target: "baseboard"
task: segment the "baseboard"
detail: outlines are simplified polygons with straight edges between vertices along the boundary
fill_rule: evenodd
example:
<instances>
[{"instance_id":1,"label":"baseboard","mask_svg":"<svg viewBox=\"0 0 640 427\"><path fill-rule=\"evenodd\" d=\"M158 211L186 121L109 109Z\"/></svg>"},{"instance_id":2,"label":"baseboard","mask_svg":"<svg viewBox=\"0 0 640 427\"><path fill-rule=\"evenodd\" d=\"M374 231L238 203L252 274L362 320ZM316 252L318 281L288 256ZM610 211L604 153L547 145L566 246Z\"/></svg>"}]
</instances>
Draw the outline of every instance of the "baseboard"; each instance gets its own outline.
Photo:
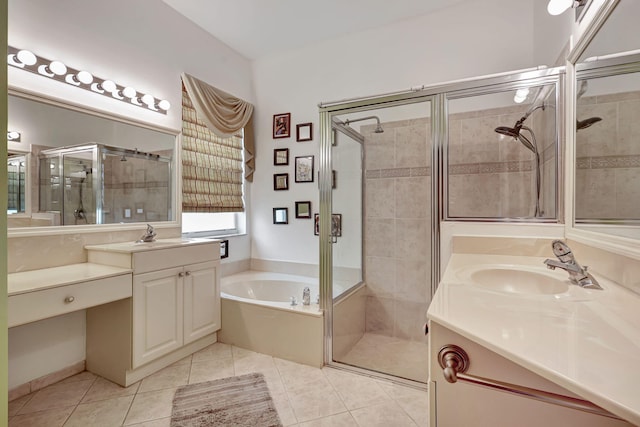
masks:
<instances>
[{"instance_id":1,"label":"baseboard","mask_svg":"<svg viewBox=\"0 0 640 427\"><path fill-rule=\"evenodd\" d=\"M57 371L32 380L24 384L22 384L8 391L8 402L29 394L69 377L85 371L85 360L81 361Z\"/></svg>"}]
</instances>

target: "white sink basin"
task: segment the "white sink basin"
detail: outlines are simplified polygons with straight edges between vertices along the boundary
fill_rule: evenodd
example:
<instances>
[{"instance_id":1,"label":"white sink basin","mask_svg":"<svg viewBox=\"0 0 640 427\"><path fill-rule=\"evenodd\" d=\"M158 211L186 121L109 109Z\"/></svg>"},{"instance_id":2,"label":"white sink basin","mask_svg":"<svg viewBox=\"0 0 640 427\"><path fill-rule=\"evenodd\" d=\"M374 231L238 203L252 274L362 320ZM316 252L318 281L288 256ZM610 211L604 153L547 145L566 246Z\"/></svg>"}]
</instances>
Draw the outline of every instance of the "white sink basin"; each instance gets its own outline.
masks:
<instances>
[{"instance_id":1,"label":"white sink basin","mask_svg":"<svg viewBox=\"0 0 640 427\"><path fill-rule=\"evenodd\" d=\"M477 286L494 291L517 294L530 295L550 295L561 294L567 292L570 285L569 280L561 280L548 273L541 271L521 270L511 267L488 267L490 268L475 270L470 276L472 283Z\"/></svg>"}]
</instances>

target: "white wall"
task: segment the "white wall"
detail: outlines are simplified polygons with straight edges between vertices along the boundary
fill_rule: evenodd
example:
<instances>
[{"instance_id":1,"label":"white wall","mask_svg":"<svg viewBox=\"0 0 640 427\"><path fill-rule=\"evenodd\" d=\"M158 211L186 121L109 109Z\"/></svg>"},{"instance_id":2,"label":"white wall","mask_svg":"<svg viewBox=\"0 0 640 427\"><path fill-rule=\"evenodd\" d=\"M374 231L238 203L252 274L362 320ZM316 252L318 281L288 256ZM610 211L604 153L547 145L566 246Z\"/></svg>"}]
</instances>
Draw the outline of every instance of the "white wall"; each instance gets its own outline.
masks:
<instances>
[{"instance_id":1,"label":"white wall","mask_svg":"<svg viewBox=\"0 0 640 427\"><path fill-rule=\"evenodd\" d=\"M10 67L8 78L9 85L69 100L75 103L179 131L181 124L181 93L180 72L187 72L219 88L251 102L255 101L252 83L251 65L249 61L193 24L162 2L154 0L111 0L107 2L95 0L9 0L8 44L14 47L28 49L45 58L61 60L73 68L84 69L101 78L105 78L169 100L172 106L166 116L54 81ZM70 365L84 359L84 342L84 311L74 316L67 316L10 330L10 384L14 386ZM232 260L250 258L248 236L231 240ZM33 250L30 259L42 258L45 263L48 254L57 249L50 247L51 239L46 240L47 244L39 245L31 237L28 244ZM81 248L69 246L85 241L71 237L57 239L64 244L56 251L61 254L72 253L76 256ZM70 346L52 345L50 341L41 341L39 337L54 336L65 330L70 332L64 341L76 343ZM8 257L12 259L11 249L27 246L20 238L10 238ZM94 233L90 238L108 241L110 233ZM37 253L40 245L42 253Z\"/></svg>"},{"instance_id":2,"label":"white wall","mask_svg":"<svg viewBox=\"0 0 640 427\"><path fill-rule=\"evenodd\" d=\"M293 206L296 200L312 200L314 212L318 211L318 185L292 183L290 191L273 192L272 187L272 174L286 169L272 166L272 149L280 147L289 147L291 157L318 154L318 102L408 89L413 86L435 83L535 66L533 44L534 22L533 5L542 1L487 0L466 2L452 8L373 30L354 34L254 61L253 71L258 109L256 118L257 150L257 168L252 196L252 228L257 231L252 237L252 257L318 264L318 241L307 225L298 220L287 226L271 224L271 208L278 206ZM298 122L315 122L313 142L297 143L294 138L273 140L271 134L272 114L292 112L292 130ZM287 172L294 173L292 165Z\"/></svg>"}]
</instances>

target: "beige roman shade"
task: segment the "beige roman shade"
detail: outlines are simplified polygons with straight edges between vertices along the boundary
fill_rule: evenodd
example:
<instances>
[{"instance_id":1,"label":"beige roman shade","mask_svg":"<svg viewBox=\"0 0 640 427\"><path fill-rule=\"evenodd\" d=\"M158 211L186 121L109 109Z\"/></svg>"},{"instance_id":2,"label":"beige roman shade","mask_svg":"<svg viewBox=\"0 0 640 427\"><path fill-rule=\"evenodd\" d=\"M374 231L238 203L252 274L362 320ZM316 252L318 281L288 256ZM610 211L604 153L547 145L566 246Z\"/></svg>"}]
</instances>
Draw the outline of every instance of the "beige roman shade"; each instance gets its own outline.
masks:
<instances>
[{"instance_id":1,"label":"beige roman shade","mask_svg":"<svg viewBox=\"0 0 640 427\"><path fill-rule=\"evenodd\" d=\"M182 107L182 184L183 212L239 212L244 210L242 195L243 174L242 176L243 142L244 138L245 162L245 179L251 182L253 171L253 137L251 117L254 108L251 104L234 97L186 74L183 74Z\"/></svg>"}]
</instances>

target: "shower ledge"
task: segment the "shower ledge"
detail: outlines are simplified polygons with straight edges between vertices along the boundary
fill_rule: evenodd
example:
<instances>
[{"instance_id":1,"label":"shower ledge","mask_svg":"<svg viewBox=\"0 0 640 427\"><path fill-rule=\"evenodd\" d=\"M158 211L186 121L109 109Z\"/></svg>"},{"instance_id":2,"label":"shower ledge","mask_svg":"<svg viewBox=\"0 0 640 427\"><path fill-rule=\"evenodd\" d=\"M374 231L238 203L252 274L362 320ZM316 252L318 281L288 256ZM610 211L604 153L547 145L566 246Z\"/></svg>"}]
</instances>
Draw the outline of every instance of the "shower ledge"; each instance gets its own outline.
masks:
<instances>
[{"instance_id":1,"label":"shower ledge","mask_svg":"<svg viewBox=\"0 0 640 427\"><path fill-rule=\"evenodd\" d=\"M637 313L640 306L640 296L590 270L605 290L588 290L568 283L566 272L546 272L542 257L465 254L453 254L426 316L429 320L437 323L626 420L640 426L640 400L636 394L640 380L640 317ZM526 289L518 288L519 280L509 280L509 270L517 276L519 272L528 272L532 275L549 275L549 289L541 291L529 282ZM476 272L502 270L508 272L493 276L495 280L504 282L490 285L491 272L479 277ZM561 287L556 281L567 281L567 286ZM519 331L516 338L509 331Z\"/></svg>"}]
</instances>

